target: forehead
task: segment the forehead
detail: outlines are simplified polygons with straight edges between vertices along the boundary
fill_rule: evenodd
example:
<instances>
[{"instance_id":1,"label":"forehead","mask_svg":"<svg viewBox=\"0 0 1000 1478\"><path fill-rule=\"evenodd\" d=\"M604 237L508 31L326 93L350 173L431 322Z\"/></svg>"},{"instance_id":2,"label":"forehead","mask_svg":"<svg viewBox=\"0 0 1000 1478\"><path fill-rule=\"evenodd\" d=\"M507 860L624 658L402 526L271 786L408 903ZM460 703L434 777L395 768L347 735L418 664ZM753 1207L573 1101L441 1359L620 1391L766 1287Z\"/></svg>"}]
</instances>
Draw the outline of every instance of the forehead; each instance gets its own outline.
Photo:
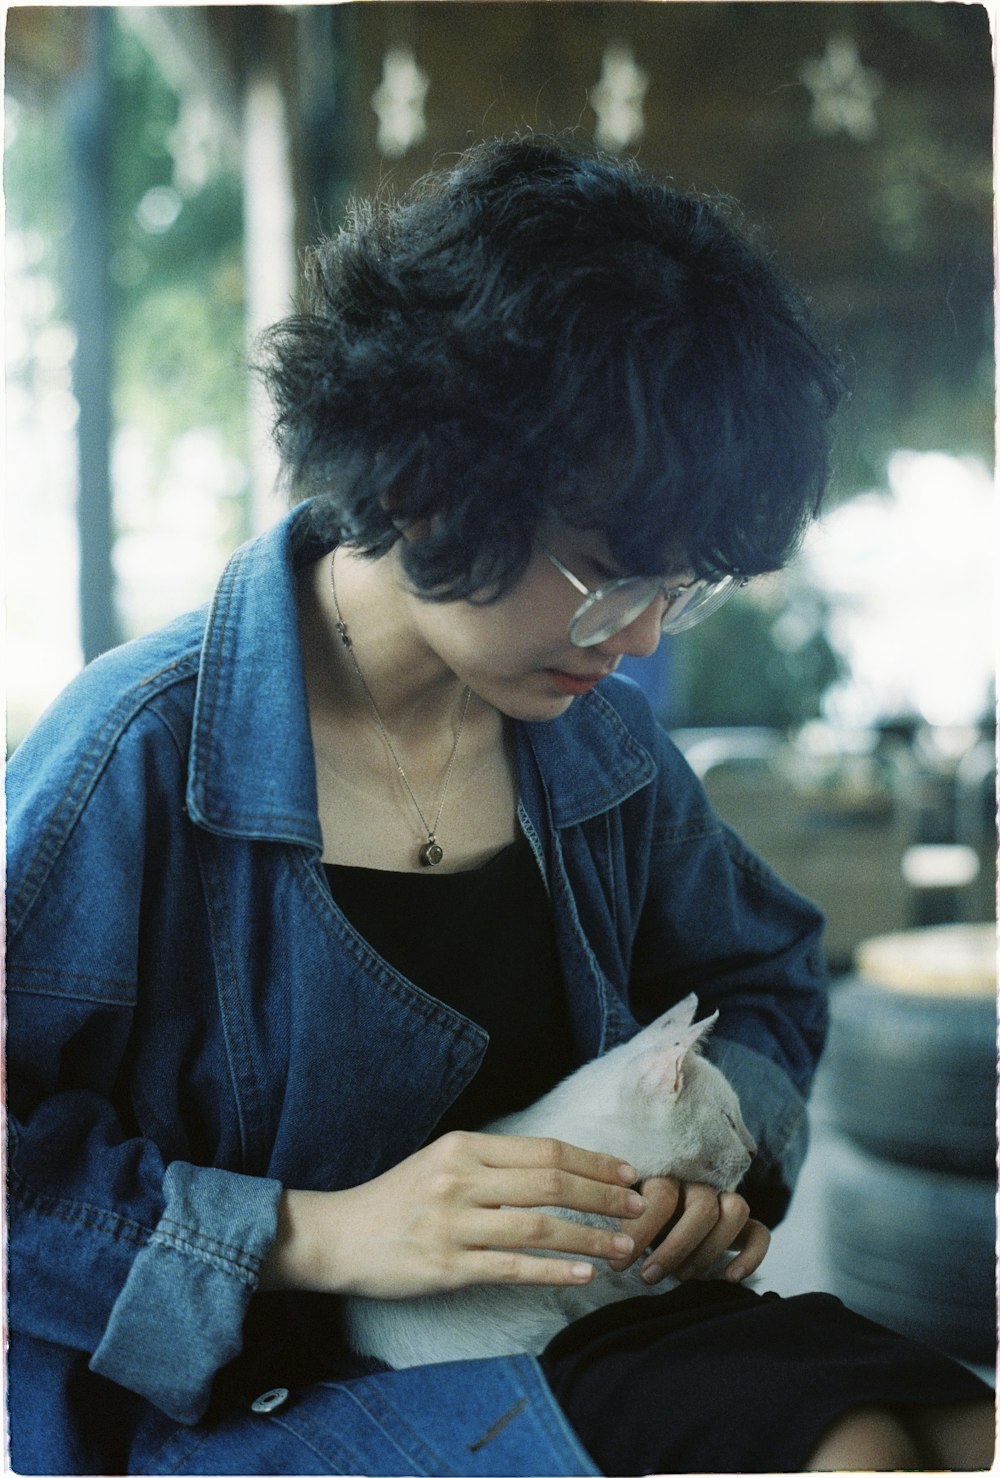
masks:
<instances>
[{"instance_id":1,"label":"forehead","mask_svg":"<svg viewBox=\"0 0 1000 1478\"><path fill-rule=\"evenodd\" d=\"M643 561L643 568L637 568L616 552L613 533L601 527L580 527L561 522L552 526L551 538L558 542L553 546L570 561L574 557L590 560L607 572L607 578L637 575L652 576L680 583L691 578L692 572L690 564L679 550L666 547L650 562Z\"/></svg>"}]
</instances>

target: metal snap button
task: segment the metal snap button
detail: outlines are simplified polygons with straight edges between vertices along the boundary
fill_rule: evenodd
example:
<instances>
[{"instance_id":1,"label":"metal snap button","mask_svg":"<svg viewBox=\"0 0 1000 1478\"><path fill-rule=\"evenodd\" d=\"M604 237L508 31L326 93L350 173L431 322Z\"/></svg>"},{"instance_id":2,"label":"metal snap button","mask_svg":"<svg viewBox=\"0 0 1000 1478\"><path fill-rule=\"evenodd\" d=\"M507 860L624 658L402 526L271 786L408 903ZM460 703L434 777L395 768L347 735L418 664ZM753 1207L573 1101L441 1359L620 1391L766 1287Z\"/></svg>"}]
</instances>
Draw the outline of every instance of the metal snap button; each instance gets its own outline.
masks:
<instances>
[{"instance_id":1,"label":"metal snap button","mask_svg":"<svg viewBox=\"0 0 1000 1478\"><path fill-rule=\"evenodd\" d=\"M260 1414L266 1414L280 1407L288 1399L289 1393L288 1389L283 1387L276 1387L257 1397L251 1404L251 1411Z\"/></svg>"}]
</instances>

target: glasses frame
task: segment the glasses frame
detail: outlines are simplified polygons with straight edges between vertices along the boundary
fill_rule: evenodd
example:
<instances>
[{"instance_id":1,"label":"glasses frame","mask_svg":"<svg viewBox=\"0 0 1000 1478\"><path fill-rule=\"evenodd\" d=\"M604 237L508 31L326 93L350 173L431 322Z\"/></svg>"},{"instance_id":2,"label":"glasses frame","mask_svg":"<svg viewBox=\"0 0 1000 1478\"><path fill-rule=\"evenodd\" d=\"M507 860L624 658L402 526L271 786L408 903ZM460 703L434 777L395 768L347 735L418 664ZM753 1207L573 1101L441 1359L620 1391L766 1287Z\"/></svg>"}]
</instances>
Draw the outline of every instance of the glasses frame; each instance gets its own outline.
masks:
<instances>
[{"instance_id":1,"label":"glasses frame","mask_svg":"<svg viewBox=\"0 0 1000 1478\"><path fill-rule=\"evenodd\" d=\"M586 585L544 544L537 540L543 552L554 566L585 598L568 623L571 644L583 648L597 645L618 634L638 619L659 596L665 602L660 624L661 633L673 635L688 629L717 610L748 581L743 576L728 575L715 582L696 580L677 586L672 586L651 576L625 576L612 580L592 589ZM580 642L574 635L574 629L585 615L601 602L622 589L647 586L649 595L627 619L607 630L600 628L595 636ZM671 610L680 597L699 584L705 588L705 598L693 609L682 609L671 622Z\"/></svg>"}]
</instances>

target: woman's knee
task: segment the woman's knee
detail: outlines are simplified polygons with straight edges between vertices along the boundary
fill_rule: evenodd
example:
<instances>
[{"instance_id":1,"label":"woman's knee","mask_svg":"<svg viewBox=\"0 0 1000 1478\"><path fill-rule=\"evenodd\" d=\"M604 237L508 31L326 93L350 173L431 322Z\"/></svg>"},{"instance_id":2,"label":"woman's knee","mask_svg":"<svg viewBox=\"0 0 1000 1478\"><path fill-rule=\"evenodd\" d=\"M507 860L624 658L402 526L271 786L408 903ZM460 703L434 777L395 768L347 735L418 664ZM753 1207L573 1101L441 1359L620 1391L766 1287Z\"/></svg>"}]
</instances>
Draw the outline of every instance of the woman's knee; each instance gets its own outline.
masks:
<instances>
[{"instance_id":1,"label":"woman's knee","mask_svg":"<svg viewBox=\"0 0 1000 1478\"><path fill-rule=\"evenodd\" d=\"M927 1467L949 1471L991 1471L996 1453L996 1412L994 1402L985 1399L981 1401L902 1409L901 1416L910 1431L916 1435L928 1459Z\"/></svg>"},{"instance_id":2,"label":"woman's knee","mask_svg":"<svg viewBox=\"0 0 1000 1478\"><path fill-rule=\"evenodd\" d=\"M885 1470L918 1470L924 1467L923 1456L920 1447L898 1414L888 1407L867 1406L846 1411L832 1423L804 1463L802 1471Z\"/></svg>"}]
</instances>

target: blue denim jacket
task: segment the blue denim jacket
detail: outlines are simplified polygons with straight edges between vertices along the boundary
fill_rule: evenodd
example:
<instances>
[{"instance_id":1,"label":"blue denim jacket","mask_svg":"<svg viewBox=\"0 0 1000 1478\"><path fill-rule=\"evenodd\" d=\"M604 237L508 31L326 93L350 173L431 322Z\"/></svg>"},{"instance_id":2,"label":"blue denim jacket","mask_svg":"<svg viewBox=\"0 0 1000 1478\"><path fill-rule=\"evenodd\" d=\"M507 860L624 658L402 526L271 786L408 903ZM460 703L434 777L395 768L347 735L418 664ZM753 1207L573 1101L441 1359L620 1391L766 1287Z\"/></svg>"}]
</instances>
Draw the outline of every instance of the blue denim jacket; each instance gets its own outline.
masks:
<instances>
[{"instance_id":1,"label":"blue denim jacket","mask_svg":"<svg viewBox=\"0 0 1000 1478\"><path fill-rule=\"evenodd\" d=\"M330 1189L367 1181L418 1148L476 1070L487 1043L482 1028L410 983L372 951L335 906L323 877L314 770L296 622L295 566L320 554L303 508L232 557L210 607L98 659L79 676L16 751L9 766L8 998L10 1225L10 1407L15 1468L39 1472L152 1471L156 1446L219 1427L219 1371L238 1363L253 1299L283 1186ZM516 725L520 823L533 846L551 898L579 1061L608 1049L689 989L722 1014L708 1051L735 1083L760 1151L750 1192L761 1215L780 1216L805 1149L804 1096L820 1049L827 1012L818 916L715 818L697 782L633 685L613 677L550 723ZM527 1358L480 1367L475 1389L508 1405L512 1379L526 1394L496 1471L593 1472L548 1400L534 1362ZM424 1384L427 1424L444 1408L447 1381L468 1401L469 1371L439 1367L407 1378ZM387 1472L360 1427L349 1456L359 1472ZM455 1457L437 1432L439 1471L471 1472L468 1445ZM342 1435L359 1425L363 1403L352 1399L336 1417ZM400 1471L424 1471L409 1451ZM420 1402L408 1417L422 1438Z\"/></svg>"}]
</instances>

